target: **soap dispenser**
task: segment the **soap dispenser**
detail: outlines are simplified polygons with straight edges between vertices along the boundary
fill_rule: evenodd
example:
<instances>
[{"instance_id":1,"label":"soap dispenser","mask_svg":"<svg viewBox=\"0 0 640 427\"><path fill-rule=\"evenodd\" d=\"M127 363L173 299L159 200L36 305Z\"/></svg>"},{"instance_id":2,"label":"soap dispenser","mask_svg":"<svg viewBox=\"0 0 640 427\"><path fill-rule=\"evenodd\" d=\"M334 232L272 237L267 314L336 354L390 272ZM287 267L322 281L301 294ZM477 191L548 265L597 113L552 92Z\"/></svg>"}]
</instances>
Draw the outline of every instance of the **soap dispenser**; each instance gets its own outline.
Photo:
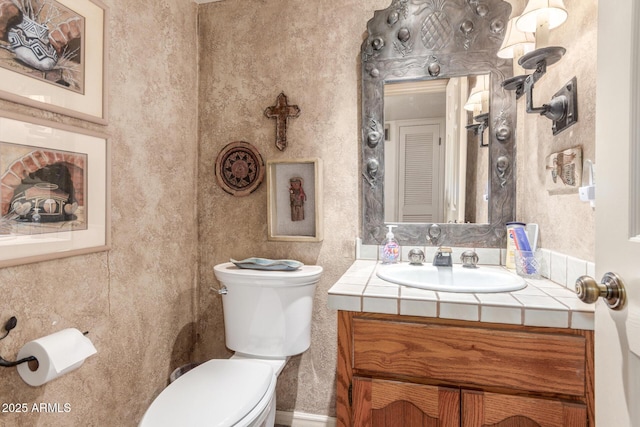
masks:
<instances>
[{"instance_id":1,"label":"soap dispenser","mask_svg":"<svg viewBox=\"0 0 640 427\"><path fill-rule=\"evenodd\" d=\"M391 229L397 225L388 225L388 232L385 239L383 243L381 254L381 259L383 264L391 264L399 262L400 254L400 246L393 233Z\"/></svg>"}]
</instances>

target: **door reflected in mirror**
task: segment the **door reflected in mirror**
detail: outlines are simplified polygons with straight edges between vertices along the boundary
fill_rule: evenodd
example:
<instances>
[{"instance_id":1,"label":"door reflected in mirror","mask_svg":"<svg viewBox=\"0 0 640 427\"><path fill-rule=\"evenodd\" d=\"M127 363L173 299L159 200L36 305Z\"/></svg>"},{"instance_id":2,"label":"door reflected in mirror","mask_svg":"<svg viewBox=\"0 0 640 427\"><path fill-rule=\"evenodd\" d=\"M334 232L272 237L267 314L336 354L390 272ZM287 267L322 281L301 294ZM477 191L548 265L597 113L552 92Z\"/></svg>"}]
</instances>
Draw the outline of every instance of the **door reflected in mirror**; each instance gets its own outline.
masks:
<instances>
[{"instance_id":1,"label":"door reflected in mirror","mask_svg":"<svg viewBox=\"0 0 640 427\"><path fill-rule=\"evenodd\" d=\"M484 141L488 141L488 129L478 127L474 117L488 112L488 95L474 95L480 86L487 85L488 75L431 80L402 82L386 82L384 86L384 119L385 123L384 162L385 175L384 222L429 223L488 223L488 208L489 150L480 146L482 132ZM468 104L477 100L477 105Z\"/></svg>"}]
</instances>

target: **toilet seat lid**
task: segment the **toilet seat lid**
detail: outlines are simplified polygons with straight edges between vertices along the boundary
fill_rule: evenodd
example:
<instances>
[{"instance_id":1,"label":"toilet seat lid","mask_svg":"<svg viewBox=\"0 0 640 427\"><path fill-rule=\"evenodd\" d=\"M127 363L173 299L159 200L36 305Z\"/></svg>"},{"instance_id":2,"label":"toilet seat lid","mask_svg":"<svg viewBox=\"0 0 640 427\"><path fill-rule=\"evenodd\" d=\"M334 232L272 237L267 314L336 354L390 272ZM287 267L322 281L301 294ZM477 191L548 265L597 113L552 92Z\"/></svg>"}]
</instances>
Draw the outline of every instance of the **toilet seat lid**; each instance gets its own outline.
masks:
<instances>
[{"instance_id":1,"label":"toilet seat lid","mask_svg":"<svg viewBox=\"0 0 640 427\"><path fill-rule=\"evenodd\" d=\"M204 363L184 374L162 391L147 410L139 426L191 426L204 425L218 427L224 427L234 425L249 413L264 397L272 381L276 381L272 367L258 361L223 359L215 359Z\"/></svg>"}]
</instances>

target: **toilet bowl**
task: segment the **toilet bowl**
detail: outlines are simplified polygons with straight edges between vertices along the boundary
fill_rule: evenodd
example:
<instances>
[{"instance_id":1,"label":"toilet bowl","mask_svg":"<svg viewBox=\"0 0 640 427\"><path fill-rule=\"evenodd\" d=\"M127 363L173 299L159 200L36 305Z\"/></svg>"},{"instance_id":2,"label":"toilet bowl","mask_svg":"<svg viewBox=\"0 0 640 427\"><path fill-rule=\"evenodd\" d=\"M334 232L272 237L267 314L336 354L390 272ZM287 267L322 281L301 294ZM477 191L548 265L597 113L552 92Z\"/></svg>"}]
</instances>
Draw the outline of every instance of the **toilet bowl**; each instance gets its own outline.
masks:
<instances>
[{"instance_id":1,"label":"toilet bowl","mask_svg":"<svg viewBox=\"0 0 640 427\"><path fill-rule=\"evenodd\" d=\"M214 266L215 277L220 281L225 325L225 339L227 347L236 353L229 359L215 359L205 362L176 379L157 396L145 413L139 425L145 427L183 426L242 427L274 427L276 407L275 389L278 376L284 367L289 357L306 351L310 344L310 326L315 288L322 272L322 266L304 266L294 271L276 271L241 269L230 262Z\"/></svg>"},{"instance_id":2,"label":"toilet bowl","mask_svg":"<svg viewBox=\"0 0 640 427\"><path fill-rule=\"evenodd\" d=\"M183 375L164 389L149 407L140 423L140 426L168 427L173 426L209 426L216 427L241 426L272 426L275 418L275 387L277 378L270 365L250 360L214 359L202 364ZM271 416L271 424L266 423Z\"/></svg>"}]
</instances>

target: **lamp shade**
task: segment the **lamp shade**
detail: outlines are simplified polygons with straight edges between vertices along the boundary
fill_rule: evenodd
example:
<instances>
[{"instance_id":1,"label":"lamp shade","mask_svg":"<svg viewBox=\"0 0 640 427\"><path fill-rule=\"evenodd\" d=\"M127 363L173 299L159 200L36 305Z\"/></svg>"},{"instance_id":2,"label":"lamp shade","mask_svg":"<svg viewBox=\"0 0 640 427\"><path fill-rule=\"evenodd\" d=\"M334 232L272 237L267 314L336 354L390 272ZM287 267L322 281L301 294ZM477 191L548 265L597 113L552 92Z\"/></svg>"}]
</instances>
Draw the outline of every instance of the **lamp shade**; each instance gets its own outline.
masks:
<instances>
[{"instance_id":1,"label":"lamp shade","mask_svg":"<svg viewBox=\"0 0 640 427\"><path fill-rule=\"evenodd\" d=\"M470 93L470 94L463 108L468 111L475 111L479 108L482 112L484 105L482 104L487 104L489 95L489 75L480 75L476 77L476 82Z\"/></svg>"},{"instance_id":2,"label":"lamp shade","mask_svg":"<svg viewBox=\"0 0 640 427\"><path fill-rule=\"evenodd\" d=\"M474 101L470 99L467 102L464 106L463 108L468 111L473 111L480 110L481 108L481 101L480 103L479 99L477 103L472 102Z\"/></svg>"},{"instance_id":3,"label":"lamp shade","mask_svg":"<svg viewBox=\"0 0 640 427\"><path fill-rule=\"evenodd\" d=\"M476 106L482 109L483 98L487 98L489 94L489 90L480 91L471 93L467 101L464 106L464 109L468 111L475 111Z\"/></svg>"},{"instance_id":4,"label":"lamp shade","mask_svg":"<svg viewBox=\"0 0 640 427\"><path fill-rule=\"evenodd\" d=\"M515 23L517 18L511 18L508 22L503 42L497 54L498 57L505 59L517 57L516 52L520 51L520 56L534 50L535 48L535 38L533 34L529 32L523 32L517 29Z\"/></svg>"},{"instance_id":5,"label":"lamp shade","mask_svg":"<svg viewBox=\"0 0 640 427\"><path fill-rule=\"evenodd\" d=\"M548 23L548 29L556 28L566 21L568 13L564 5L563 0L529 0L522 14L516 21L516 26L520 31L534 33L537 31L538 20L540 15L547 14L545 19Z\"/></svg>"}]
</instances>

